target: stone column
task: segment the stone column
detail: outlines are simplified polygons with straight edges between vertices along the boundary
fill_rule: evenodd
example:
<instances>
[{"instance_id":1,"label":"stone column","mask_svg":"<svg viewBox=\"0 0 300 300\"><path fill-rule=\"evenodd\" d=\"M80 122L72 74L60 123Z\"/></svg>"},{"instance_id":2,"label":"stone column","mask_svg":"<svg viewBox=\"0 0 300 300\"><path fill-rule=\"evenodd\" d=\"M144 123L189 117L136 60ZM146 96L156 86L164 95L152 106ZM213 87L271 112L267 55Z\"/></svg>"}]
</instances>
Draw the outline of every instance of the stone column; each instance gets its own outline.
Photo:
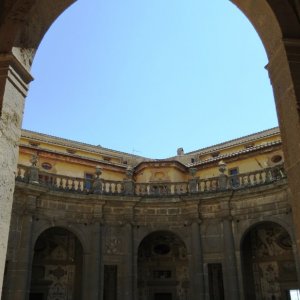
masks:
<instances>
[{"instance_id":1,"label":"stone column","mask_svg":"<svg viewBox=\"0 0 300 300\"><path fill-rule=\"evenodd\" d=\"M128 222L128 223L125 224L125 230L126 240L125 238L126 243L124 247L125 256L124 259L124 265L123 272L127 272L123 274L124 288L124 300L134 300L133 295L134 295L133 290L133 235L132 224Z\"/></svg>"},{"instance_id":2,"label":"stone column","mask_svg":"<svg viewBox=\"0 0 300 300\"><path fill-rule=\"evenodd\" d=\"M283 39L271 55L269 63L267 67L273 88L278 117L283 144L283 148L285 157L285 167L287 172L288 184L292 194L292 204L293 218L295 226L295 232L298 258L300 258L300 176L299 178L300 170L300 90L300 39Z\"/></svg>"},{"instance_id":3,"label":"stone column","mask_svg":"<svg viewBox=\"0 0 300 300\"><path fill-rule=\"evenodd\" d=\"M201 239L200 222L199 220L192 222L191 227L192 251L191 249L192 254L190 263L191 267L191 294L193 300L204 300L205 298L204 276L203 263L203 256Z\"/></svg>"},{"instance_id":4,"label":"stone column","mask_svg":"<svg viewBox=\"0 0 300 300\"><path fill-rule=\"evenodd\" d=\"M224 257L223 262L224 260L224 267L223 276L224 280L225 298L227 300L239 300L239 292L238 281L237 268L235 251L234 240L232 229L232 218L229 216L225 216L223 219L223 238L224 252L223 250Z\"/></svg>"},{"instance_id":5,"label":"stone column","mask_svg":"<svg viewBox=\"0 0 300 300\"><path fill-rule=\"evenodd\" d=\"M15 174L18 156L18 144L21 133L21 127L25 97L26 97L29 82L33 79L30 75L14 56L2 54L0 57L0 140L0 212L0 295L1 295L6 254L12 205L15 180Z\"/></svg>"}]
</instances>

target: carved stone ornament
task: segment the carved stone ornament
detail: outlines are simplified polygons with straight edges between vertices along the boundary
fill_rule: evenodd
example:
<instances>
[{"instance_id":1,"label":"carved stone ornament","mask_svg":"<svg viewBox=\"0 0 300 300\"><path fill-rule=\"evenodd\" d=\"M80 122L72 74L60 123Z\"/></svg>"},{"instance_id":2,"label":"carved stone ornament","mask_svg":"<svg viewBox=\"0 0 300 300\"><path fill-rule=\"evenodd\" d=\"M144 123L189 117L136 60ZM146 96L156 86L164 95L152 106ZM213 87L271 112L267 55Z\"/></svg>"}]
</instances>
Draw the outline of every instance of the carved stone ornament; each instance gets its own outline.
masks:
<instances>
[{"instance_id":1,"label":"carved stone ornament","mask_svg":"<svg viewBox=\"0 0 300 300\"><path fill-rule=\"evenodd\" d=\"M35 154L33 154L30 161L31 162L31 166L33 167L37 167L38 160L38 156Z\"/></svg>"},{"instance_id":2,"label":"carved stone ornament","mask_svg":"<svg viewBox=\"0 0 300 300\"><path fill-rule=\"evenodd\" d=\"M110 238L112 239L107 240L105 246L105 253L108 254L118 254L120 253L121 243L119 239L115 238Z\"/></svg>"},{"instance_id":3,"label":"carved stone ornament","mask_svg":"<svg viewBox=\"0 0 300 300\"><path fill-rule=\"evenodd\" d=\"M197 172L197 168L190 168L189 171L190 175L194 178Z\"/></svg>"},{"instance_id":4,"label":"carved stone ornament","mask_svg":"<svg viewBox=\"0 0 300 300\"><path fill-rule=\"evenodd\" d=\"M132 167L128 166L126 170L126 175L127 179L132 179L134 171L133 173L133 171Z\"/></svg>"},{"instance_id":5,"label":"carved stone ornament","mask_svg":"<svg viewBox=\"0 0 300 300\"><path fill-rule=\"evenodd\" d=\"M226 164L222 159L218 164L220 173L223 174L224 174L224 173L226 170Z\"/></svg>"}]
</instances>

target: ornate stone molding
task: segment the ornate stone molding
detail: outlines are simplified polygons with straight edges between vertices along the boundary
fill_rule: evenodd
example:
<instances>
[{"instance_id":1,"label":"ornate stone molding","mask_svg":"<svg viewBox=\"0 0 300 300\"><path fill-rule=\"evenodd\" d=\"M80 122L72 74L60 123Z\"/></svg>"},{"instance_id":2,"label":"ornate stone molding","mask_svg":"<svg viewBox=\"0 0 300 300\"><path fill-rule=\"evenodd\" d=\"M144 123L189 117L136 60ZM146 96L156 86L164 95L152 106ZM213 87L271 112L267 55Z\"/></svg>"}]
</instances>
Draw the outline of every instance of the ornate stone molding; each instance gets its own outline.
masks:
<instances>
[{"instance_id":1,"label":"ornate stone molding","mask_svg":"<svg viewBox=\"0 0 300 300\"><path fill-rule=\"evenodd\" d=\"M28 71L16 57L12 54L0 54L0 78L7 78L24 97L26 96L28 89L28 84L34 79Z\"/></svg>"}]
</instances>

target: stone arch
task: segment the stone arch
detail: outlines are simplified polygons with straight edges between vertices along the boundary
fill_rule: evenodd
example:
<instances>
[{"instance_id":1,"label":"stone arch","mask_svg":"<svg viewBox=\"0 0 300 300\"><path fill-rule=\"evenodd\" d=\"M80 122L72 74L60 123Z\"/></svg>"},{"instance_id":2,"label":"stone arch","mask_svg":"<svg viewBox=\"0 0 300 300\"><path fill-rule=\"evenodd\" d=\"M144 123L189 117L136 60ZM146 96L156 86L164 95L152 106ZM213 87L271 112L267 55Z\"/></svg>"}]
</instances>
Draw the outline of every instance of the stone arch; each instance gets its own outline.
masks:
<instances>
[{"instance_id":1,"label":"stone arch","mask_svg":"<svg viewBox=\"0 0 300 300\"><path fill-rule=\"evenodd\" d=\"M45 33L54 22L63 12L67 8L77 0L62 0L49 3L47 0L33 0L23 1L25 0L11 1L1 1L0 7L2 12L2 18L4 21L0 27L0 52L5 53L10 52L13 48L32 49L37 49ZM294 38L299 36L299 8L294 0L285 1L275 1L271 0L257 1L254 3L250 0L231 0L232 3L236 5L251 22L259 34L268 54L272 53L272 50L278 41L284 36Z\"/></svg>"},{"instance_id":2,"label":"stone arch","mask_svg":"<svg viewBox=\"0 0 300 300\"><path fill-rule=\"evenodd\" d=\"M136 252L143 241L143 240L153 233L158 232L164 232L176 235L180 239L182 240L188 252L190 252L190 248L188 238L188 236L177 230L173 230L171 231L168 226L161 226L157 228L156 227L154 231L153 228L144 228L144 231L140 234L137 236L136 243L138 246L136 250Z\"/></svg>"},{"instance_id":3,"label":"stone arch","mask_svg":"<svg viewBox=\"0 0 300 300\"><path fill-rule=\"evenodd\" d=\"M241 241L241 259L243 279L244 296L246 300L259 299L290 299L288 293L290 289L298 289L297 273L294 255L292 238L288 231L282 226L277 223L269 221L264 221L252 225L244 234Z\"/></svg>"},{"instance_id":4,"label":"stone arch","mask_svg":"<svg viewBox=\"0 0 300 300\"><path fill-rule=\"evenodd\" d=\"M77 237L70 231L62 227L51 227L41 233L35 242L33 259L32 263L31 282L30 287L29 300L44 299L52 300L53 299L68 299L77 300L81 299L82 291L82 279L83 257L83 249L81 244Z\"/></svg>"},{"instance_id":5,"label":"stone arch","mask_svg":"<svg viewBox=\"0 0 300 300\"><path fill-rule=\"evenodd\" d=\"M242 1L244 0L231 0L232 3L236 5L249 20L252 24L261 38L269 58L276 52L277 48L282 41L282 37L289 38L298 38L300 34L299 19L299 12L297 8L296 1L291 0L289 1L272 1L274 0L258 1L254 2L250 0ZM293 1L296 4L292 4Z\"/></svg>"},{"instance_id":6,"label":"stone arch","mask_svg":"<svg viewBox=\"0 0 300 300\"><path fill-rule=\"evenodd\" d=\"M237 244L236 245L236 249L241 250L241 246L245 237L248 233L250 231L258 225L264 223L272 223L277 224L286 230L290 236L293 243L294 244L295 243L295 239L294 232L292 226L292 224L283 219L272 216L264 216L258 220L256 219L252 220L246 225L245 225L239 230L238 235L236 240Z\"/></svg>"},{"instance_id":7,"label":"stone arch","mask_svg":"<svg viewBox=\"0 0 300 300\"><path fill-rule=\"evenodd\" d=\"M189 264L186 246L182 239L176 234L170 231L167 230L163 231L156 231L152 232L143 238L138 248L138 287L139 299L144 300L149 299L154 300L161 299L180 300L189 295Z\"/></svg>"},{"instance_id":8,"label":"stone arch","mask_svg":"<svg viewBox=\"0 0 300 300\"><path fill-rule=\"evenodd\" d=\"M32 245L36 245L35 244L40 235L47 230L54 228L59 227L71 232L73 234L74 234L79 241L83 249L83 253L87 253L89 251L90 245L88 240L87 239L87 234L81 230L81 228L75 224L66 224L63 222L56 221L58 222L50 223L49 221L43 220L39 220L36 225L35 228L32 238Z\"/></svg>"},{"instance_id":9,"label":"stone arch","mask_svg":"<svg viewBox=\"0 0 300 300\"><path fill-rule=\"evenodd\" d=\"M18 58L27 68L29 70L35 53L46 32L62 12L77 0L68 0L54 1L40 0L42 1L32 0L26 1L22 0L17 1L2 1L0 5L1 12L3 12L2 16L5 18L0 27L0 53L8 53L13 52Z\"/></svg>"},{"instance_id":10,"label":"stone arch","mask_svg":"<svg viewBox=\"0 0 300 300\"><path fill-rule=\"evenodd\" d=\"M5 112L5 120L0 120L1 129L4 133L0 138L0 146L9 157L4 156L0 160L1 169L0 180L4 184L1 188L1 211L8 216L0 220L0 225L2 234L1 238L6 241L8 236L14 183L14 172L17 161L17 149L16 145L20 136L20 130L24 99L30 79L28 75L34 54L46 31L61 13L75 1L73 0L59 0L55 1L39 0L2 0L0 4L0 66L2 73L0 80L0 116ZM298 40L300 35L299 30L299 2L295 0L278 1L270 0L253 1L249 0L231 0L250 20L260 36L270 61L268 68L275 95L276 103L282 135L290 188L295 199L300 195L300 186L298 182L298 175L300 171L300 127L298 107L300 100L300 86L296 83L300 80L299 61L300 44ZM300 205L294 199L292 202L295 226L296 240L300 250ZM5 241L0 249L0 280L2 281L7 243ZM21 79L11 77L11 68ZM17 80L22 81L22 87L17 90ZM14 103L15 111L10 110L9 103ZM15 84L6 84L11 81Z\"/></svg>"}]
</instances>

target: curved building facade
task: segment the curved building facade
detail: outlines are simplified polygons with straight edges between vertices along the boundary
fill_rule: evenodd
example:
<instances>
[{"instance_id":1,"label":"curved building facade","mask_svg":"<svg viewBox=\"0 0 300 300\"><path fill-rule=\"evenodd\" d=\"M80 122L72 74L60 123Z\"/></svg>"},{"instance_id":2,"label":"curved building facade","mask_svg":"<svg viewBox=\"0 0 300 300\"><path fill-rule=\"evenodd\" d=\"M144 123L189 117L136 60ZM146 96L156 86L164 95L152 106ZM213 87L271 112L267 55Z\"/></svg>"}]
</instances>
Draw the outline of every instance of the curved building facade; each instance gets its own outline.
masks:
<instances>
[{"instance_id":1,"label":"curved building facade","mask_svg":"<svg viewBox=\"0 0 300 300\"><path fill-rule=\"evenodd\" d=\"M292 295L299 288L297 276L297 258L295 250L295 237L279 130L276 128L185 154L181 148L172 159L152 160L112 150L27 131L22 134L7 258L2 299L57 300L97 299L110 300L122 300L253 299L293 299Z\"/></svg>"}]
</instances>

